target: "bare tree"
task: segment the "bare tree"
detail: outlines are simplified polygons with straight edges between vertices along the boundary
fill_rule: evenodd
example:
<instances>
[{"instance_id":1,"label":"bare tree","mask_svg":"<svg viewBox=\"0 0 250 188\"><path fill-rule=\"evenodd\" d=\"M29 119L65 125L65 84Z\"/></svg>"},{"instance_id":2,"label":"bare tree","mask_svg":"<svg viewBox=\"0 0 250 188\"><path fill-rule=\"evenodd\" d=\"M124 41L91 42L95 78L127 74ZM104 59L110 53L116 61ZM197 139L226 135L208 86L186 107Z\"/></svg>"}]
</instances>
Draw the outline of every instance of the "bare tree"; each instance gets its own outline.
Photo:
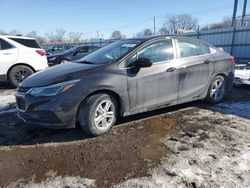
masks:
<instances>
[{"instance_id":1,"label":"bare tree","mask_svg":"<svg viewBox=\"0 0 250 188\"><path fill-rule=\"evenodd\" d=\"M37 36L37 32L36 31L32 31L26 34L27 37L36 38Z\"/></svg>"},{"instance_id":2,"label":"bare tree","mask_svg":"<svg viewBox=\"0 0 250 188\"><path fill-rule=\"evenodd\" d=\"M220 22L207 25L200 30L202 30L217 29L229 27L231 26L232 18L230 17L226 17Z\"/></svg>"},{"instance_id":3,"label":"bare tree","mask_svg":"<svg viewBox=\"0 0 250 188\"><path fill-rule=\"evenodd\" d=\"M122 37L121 31L115 30L117 31L114 31L111 35L111 39L121 39Z\"/></svg>"},{"instance_id":4,"label":"bare tree","mask_svg":"<svg viewBox=\"0 0 250 188\"><path fill-rule=\"evenodd\" d=\"M181 14L183 15L176 15L167 17L166 21L165 21L164 25L168 30L170 34L174 34L178 33L179 30L195 30L197 27L198 20L191 15L185 14Z\"/></svg>"},{"instance_id":5,"label":"bare tree","mask_svg":"<svg viewBox=\"0 0 250 188\"><path fill-rule=\"evenodd\" d=\"M81 38L83 34L79 32L70 32L69 35L70 42L75 43L77 43L81 42Z\"/></svg>"},{"instance_id":6,"label":"bare tree","mask_svg":"<svg viewBox=\"0 0 250 188\"><path fill-rule=\"evenodd\" d=\"M164 26L163 26L159 29L158 33L161 35L165 35L169 34L168 28Z\"/></svg>"},{"instance_id":7,"label":"bare tree","mask_svg":"<svg viewBox=\"0 0 250 188\"><path fill-rule=\"evenodd\" d=\"M2 30L0 30L0 35L8 35L8 33L7 33Z\"/></svg>"},{"instance_id":8,"label":"bare tree","mask_svg":"<svg viewBox=\"0 0 250 188\"><path fill-rule=\"evenodd\" d=\"M56 41L54 33L51 31L52 32L45 33L45 37L49 43L55 43Z\"/></svg>"},{"instance_id":9,"label":"bare tree","mask_svg":"<svg viewBox=\"0 0 250 188\"><path fill-rule=\"evenodd\" d=\"M137 32L137 36L148 36L153 35L153 31L151 29L147 28L142 31L138 33Z\"/></svg>"},{"instance_id":10,"label":"bare tree","mask_svg":"<svg viewBox=\"0 0 250 188\"><path fill-rule=\"evenodd\" d=\"M63 38L66 32L66 31L60 28L61 29L56 29L56 34L54 35L56 42L61 43L59 42L63 42Z\"/></svg>"},{"instance_id":11,"label":"bare tree","mask_svg":"<svg viewBox=\"0 0 250 188\"><path fill-rule=\"evenodd\" d=\"M17 30L13 30L8 33L11 35L22 35L22 32L21 32Z\"/></svg>"}]
</instances>

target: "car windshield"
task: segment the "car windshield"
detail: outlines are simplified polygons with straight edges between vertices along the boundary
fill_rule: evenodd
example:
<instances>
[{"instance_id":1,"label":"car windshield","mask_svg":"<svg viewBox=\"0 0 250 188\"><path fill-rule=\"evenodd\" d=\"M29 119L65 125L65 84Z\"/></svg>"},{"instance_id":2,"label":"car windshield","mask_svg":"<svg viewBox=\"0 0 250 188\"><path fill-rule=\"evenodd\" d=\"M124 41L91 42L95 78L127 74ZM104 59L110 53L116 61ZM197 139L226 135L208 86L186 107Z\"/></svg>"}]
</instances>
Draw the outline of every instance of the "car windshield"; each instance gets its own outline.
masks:
<instances>
[{"instance_id":1,"label":"car windshield","mask_svg":"<svg viewBox=\"0 0 250 188\"><path fill-rule=\"evenodd\" d=\"M112 43L84 57L79 60L78 63L82 63L101 64L106 64L115 62L117 60L123 56L128 53L135 48L144 41L140 40L136 40L130 39L132 40L124 40Z\"/></svg>"}]
</instances>

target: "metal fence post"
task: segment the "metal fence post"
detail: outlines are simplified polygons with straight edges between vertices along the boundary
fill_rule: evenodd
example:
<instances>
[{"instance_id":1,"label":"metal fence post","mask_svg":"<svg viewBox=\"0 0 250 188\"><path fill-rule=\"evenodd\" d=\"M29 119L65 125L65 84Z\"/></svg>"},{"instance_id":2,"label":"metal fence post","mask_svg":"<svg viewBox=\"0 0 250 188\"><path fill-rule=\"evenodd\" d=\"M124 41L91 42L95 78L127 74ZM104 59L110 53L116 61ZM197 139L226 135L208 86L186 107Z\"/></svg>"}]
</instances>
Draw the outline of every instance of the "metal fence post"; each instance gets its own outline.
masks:
<instances>
[{"instance_id":1,"label":"metal fence post","mask_svg":"<svg viewBox=\"0 0 250 188\"><path fill-rule=\"evenodd\" d=\"M236 28L234 23L233 27L232 34L231 46L230 50L230 54L233 55L234 44L235 36L235 30Z\"/></svg>"},{"instance_id":2,"label":"metal fence post","mask_svg":"<svg viewBox=\"0 0 250 188\"><path fill-rule=\"evenodd\" d=\"M198 26L196 36L198 40L199 38L199 24Z\"/></svg>"}]
</instances>

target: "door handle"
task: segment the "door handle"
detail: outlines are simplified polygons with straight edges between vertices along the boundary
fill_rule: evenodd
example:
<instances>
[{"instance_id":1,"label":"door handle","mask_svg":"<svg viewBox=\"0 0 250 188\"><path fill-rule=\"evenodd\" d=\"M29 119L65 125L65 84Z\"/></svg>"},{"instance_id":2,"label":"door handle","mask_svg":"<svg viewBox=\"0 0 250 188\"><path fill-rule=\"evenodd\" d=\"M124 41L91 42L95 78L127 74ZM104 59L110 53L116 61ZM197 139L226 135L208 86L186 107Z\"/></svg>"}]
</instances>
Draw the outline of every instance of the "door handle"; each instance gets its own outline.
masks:
<instances>
[{"instance_id":1,"label":"door handle","mask_svg":"<svg viewBox=\"0 0 250 188\"><path fill-rule=\"evenodd\" d=\"M173 67L171 67L167 69L166 72L173 72L177 70L177 68Z\"/></svg>"},{"instance_id":2,"label":"door handle","mask_svg":"<svg viewBox=\"0 0 250 188\"><path fill-rule=\"evenodd\" d=\"M206 60L205 59L204 64L208 64L212 62L211 60Z\"/></svg>"}]
</instances>

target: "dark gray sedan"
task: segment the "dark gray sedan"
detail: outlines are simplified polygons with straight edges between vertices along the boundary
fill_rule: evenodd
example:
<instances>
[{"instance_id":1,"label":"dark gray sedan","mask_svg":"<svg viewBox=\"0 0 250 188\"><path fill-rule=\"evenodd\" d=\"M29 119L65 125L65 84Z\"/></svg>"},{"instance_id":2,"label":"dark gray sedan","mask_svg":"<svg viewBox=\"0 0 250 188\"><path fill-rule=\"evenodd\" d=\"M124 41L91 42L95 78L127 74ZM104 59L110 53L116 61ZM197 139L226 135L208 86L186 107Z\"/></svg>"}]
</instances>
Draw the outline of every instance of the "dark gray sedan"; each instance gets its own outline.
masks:
<instances>
[{"instance_id":1,"label":"dark gray sedan","mask_svg":"<svg viewBox=\"0 0 250 188\"><path fill-rule=\"evenodd\" d=\"M100 135L109 131L116 121L117 117L140 113L155 109L201 99L213 104L221 102L229 90L231 89L234 75L234 58L228 54L198 40L189 38L173 36L155 36L153 37L128 39L116 42L106 46L84 57L77 63L71 63L59 65L42 72L37 73L22 82L17 91L16 97L18 109L18 116L26 122L30 124L56 128L74 128L77 121L85 132L92 135Z\"/></svg>"}]
</instances>

